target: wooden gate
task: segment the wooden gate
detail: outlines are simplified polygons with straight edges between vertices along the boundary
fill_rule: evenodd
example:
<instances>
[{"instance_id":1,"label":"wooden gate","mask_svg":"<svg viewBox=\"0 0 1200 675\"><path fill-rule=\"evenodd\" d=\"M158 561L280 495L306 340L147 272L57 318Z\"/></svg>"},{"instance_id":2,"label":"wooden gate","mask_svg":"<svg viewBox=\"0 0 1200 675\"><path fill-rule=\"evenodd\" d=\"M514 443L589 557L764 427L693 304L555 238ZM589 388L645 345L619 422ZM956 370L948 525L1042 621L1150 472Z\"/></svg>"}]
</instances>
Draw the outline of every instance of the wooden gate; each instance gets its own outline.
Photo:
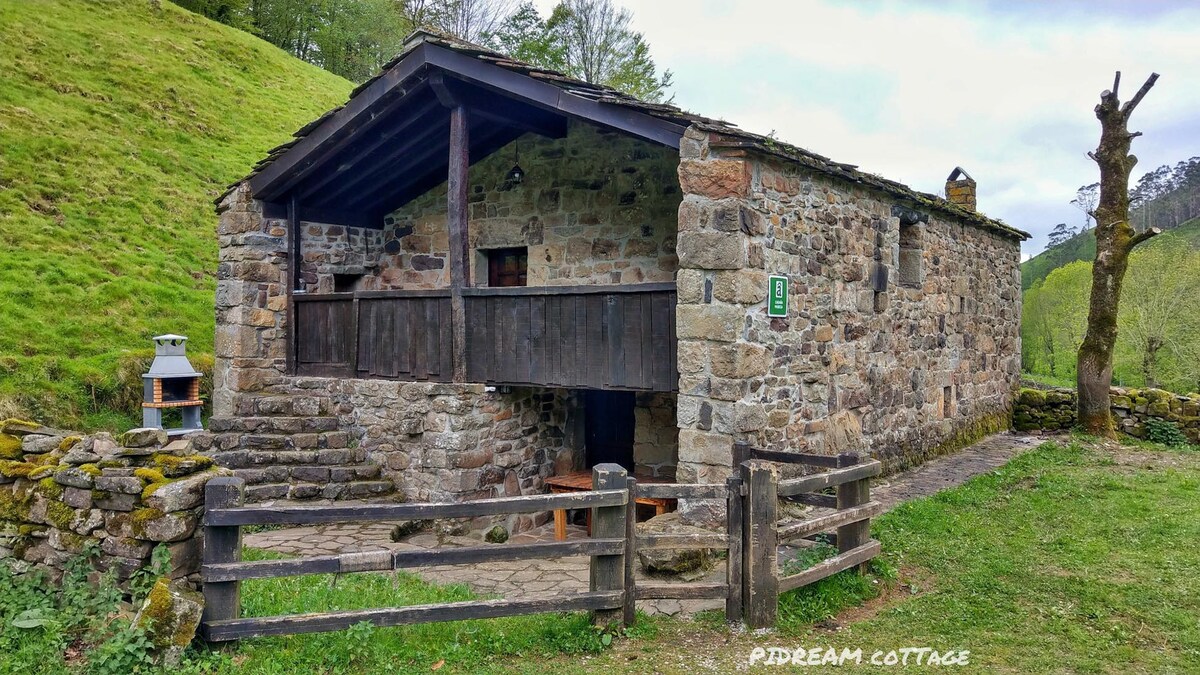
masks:
<instances>
[{"instance_id":1,"label":"wooden gate","mask_svg":"<svg viewBox=\"0 0 1200 675\"><path fill-rule=\"evenodd\" d=\"M772 627L777 619L779 594L813 583L841 571L863 564L880 553L880 544L869 536L870 518L882 512L882 505L869 499L869 479L880 474L883 465L876 460L864 460L856 454L825 456L754 449L743 443L736 443L734 453L745 487L743 573L743 600L745 604L745 623L752 628ZM835 529L838 554L800 572L783 576L778 563L778 547L780 543L810 536ZM777 507L780 497L833 511L802 521L778 522ZM798 464L829 470L795 478L780 480L776 463ZM835 496L823 493L829 487L836 490Z\"/></svg>"}]
</instances>

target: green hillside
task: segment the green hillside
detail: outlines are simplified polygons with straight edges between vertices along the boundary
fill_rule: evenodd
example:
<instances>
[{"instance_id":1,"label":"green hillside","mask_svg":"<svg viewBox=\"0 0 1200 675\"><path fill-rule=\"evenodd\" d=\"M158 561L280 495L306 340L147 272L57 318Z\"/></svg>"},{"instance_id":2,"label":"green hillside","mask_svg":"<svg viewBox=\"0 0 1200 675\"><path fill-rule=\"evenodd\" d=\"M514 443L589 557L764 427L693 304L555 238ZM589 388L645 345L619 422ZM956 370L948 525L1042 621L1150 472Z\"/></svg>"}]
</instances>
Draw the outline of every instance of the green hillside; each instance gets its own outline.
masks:
<instances>
[{"instance_id":1,"label":"green hillside","mask_svg":"<svg viewBox=\"0 0 1200 675\"><path fill-rule=\"evenodd\" d=\"M211 352L216 261L216 216L210 201L299 126L346 99L352 84L296 59L246 33L207 20L168 3L139 0L40 1L0 1L0 292L0 414L31 414L59 424L104 424L105 401L120 400L117 370L124 350L145 350L150 335L176 331L190 336L194 353Z\"/></svg>"},{"instance_id":2,"label":"green hillside","mask_svg":"<svg viewBox=\"0 0 1200 675\"><path fill-rule=\"evenodd\" d=\"M1037 281L1044 280L1051 271L1075 261L1094 261L1096 247L1094 231L1088 230L1055 247L1049 248L1021 264L1022 290L1028 290ZM1185 222L1174 228L1165 232L1161 237L1175 237L1191 243L1195 247L1200 248L1200 217Z\"/></svg>"}]
</instances>

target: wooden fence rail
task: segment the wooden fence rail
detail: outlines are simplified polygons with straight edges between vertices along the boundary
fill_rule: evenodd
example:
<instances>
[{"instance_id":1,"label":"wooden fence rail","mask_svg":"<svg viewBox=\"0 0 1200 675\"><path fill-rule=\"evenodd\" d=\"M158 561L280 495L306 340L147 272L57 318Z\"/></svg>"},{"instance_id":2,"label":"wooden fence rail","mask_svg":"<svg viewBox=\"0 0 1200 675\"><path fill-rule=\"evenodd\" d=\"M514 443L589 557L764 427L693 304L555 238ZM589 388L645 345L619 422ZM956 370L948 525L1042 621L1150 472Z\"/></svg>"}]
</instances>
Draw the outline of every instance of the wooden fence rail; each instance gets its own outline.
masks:
<instances>
[{"instance_id":1,"label":"wooden fence rail","mask_svg":"<svg viewBox=\"0 0 1200 675\"><path fill-rule=\"evenodd\" d=\"M738 443L733 450L738 472L723 484L640 484L617 464L602 464L594 467L592 491L522 496L453 503L244 506L242 479L222 477L211 480L206 487L202 576L206 602L200 632L205 641L219 642L259 636L341 630L363 620L379 626L497 617L546 612L591 610L597 623L633 622L635 602L648 599L724 599L727 620L757 628L775 625L779 594L865 563L880 552L879 543L869 539L869 520L883 511L882 505L869 499L869 479L879 473L881 464L851 455L828 457L756 450ZM590 557L589 590L572 596L469 601L445 604L265 617L241 617L240 583L246 580L305 575L387 571L416 567L564 557ZM584 540L411 551L374 551L248 562L241 559L241 526L462 518L549 511L559 509L591 509L591 536ZM696 534L637 534L634 509L638 498L725 501L726 531ZM728 552L725 582L665 583L635 581L634 559L638 550L712 548ZM782 575L778 563L778 543L835 530L838 554L796 574ZM777 502L781 497L835 510L797 522L777 523ZM777 463L786 461L829 470L780 481ZM817 491L836 488L836 496Z\"/></svg>"},{"instance_id":2,"label":"wooden fence rail","mask_svg":"<svg viewBox=\"0 0 1200 675\"><path fill-rule=\"evenodd\" d=\"M509 616L532 613L587 610L595 613L596 621L633 620L635 595L626 585L632 542L626 520L631 514L627 472L616 464L600 464L593 470L593 491L564 494L527 496L441 504L375 504L348 506L243 506L244 480L225 477L213 479L206 485L205 544L201 573L204 584L205 605L200 632L205 641L216 642L263 636L341 630L364 620L378 626ZM484 600L408 607L246 618L240 616L240 582L244 580L313 574L383 571L426 565L464 564L504 560L520 560L585 554L592 559L589 592L568 596L505 600ZM245 525L378 521L384 520L459 518L534 512L560 508L593 508L593 531L589 540L518 545L486 545L455 549L419 551L372 551L281 560L243 562L241 558L241 527Z\"/></svg>"}]
</instances>

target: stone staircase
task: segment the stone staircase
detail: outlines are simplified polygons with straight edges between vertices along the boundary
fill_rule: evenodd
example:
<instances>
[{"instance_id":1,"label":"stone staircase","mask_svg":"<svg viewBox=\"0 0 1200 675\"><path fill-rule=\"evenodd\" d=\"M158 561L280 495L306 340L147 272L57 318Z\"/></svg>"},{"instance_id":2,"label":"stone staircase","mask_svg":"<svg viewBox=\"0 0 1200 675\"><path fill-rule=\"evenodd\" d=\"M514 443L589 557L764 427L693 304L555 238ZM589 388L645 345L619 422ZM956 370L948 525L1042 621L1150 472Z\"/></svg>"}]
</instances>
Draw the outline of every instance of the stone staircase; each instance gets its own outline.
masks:
<instances>
[{"instance_id":1,"label":"stone staircase","mask_svg":"<svg viewBox=\"0 0 1200 675\"><path fill-rule=\"evenodd\" d=\"M245 498L247 503L280 500L359 500L389 496L395 491L394 483L381 477L381 466L370 462L364 449L352 447L347 433L339 430L338 418L327 415L295 416L288 405L259 405L256 410L278 410L279 414L211 419L209 426L213 443L207 452L221 466L231 469L246 482Z\"/></svg>"}]
</instances>

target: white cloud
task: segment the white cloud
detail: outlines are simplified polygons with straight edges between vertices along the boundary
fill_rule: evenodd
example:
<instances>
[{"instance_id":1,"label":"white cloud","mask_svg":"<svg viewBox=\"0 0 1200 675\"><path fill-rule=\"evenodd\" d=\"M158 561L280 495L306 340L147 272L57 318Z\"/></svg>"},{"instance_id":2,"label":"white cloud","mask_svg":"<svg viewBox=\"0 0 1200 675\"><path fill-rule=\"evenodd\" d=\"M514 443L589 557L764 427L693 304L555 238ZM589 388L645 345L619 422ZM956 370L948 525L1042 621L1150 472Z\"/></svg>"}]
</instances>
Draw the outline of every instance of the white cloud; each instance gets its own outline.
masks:
<instances>
[{"instance_id":1,"label":"white cloud","mask_svg":"<svg viewBox=\"0 0 1200 675\"><path fill-rule=\"evenodd\" d=\"M1096 181L1098 172L1085 153L1096 145L1099 130L1091 109L1117 69L1123 70L1122 95L1128 99L1153 69L1163 77L1133 118L1133 127L1148 134L1134 143L1143 170L1200 153L1200 85L1199 14L1190 8L1138 17L1004 13L974 4L837 3L816 1L738 3L686 0L626 0L636 28L644 33L660 66L676 72L676 104L764 133L774 129L783 140L936 193L954 165L963 165L980 182L980 208L1017 226L1043 236L1054 223L1082 219L1068 203L1078 186ZM1040 235L1027 250L1038 250L1045 242ZM1156 130L1172 130L1174 136L1154 138ZM794 73L798 86L781 86Z\"/></svg>"}]
</instances>

